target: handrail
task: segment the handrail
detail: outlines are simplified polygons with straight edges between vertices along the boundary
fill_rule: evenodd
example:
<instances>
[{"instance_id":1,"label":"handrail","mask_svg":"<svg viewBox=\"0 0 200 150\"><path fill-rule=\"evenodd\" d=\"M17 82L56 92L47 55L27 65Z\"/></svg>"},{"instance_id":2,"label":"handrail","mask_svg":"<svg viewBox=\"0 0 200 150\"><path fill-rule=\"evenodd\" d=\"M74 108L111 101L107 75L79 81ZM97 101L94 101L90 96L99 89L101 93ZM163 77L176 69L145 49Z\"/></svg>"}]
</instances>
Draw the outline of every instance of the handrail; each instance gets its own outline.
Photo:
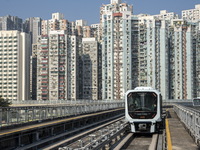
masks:
<instances>
[{"instance_id":1,"label":"handrail","mask_svg":"<svg viewBox=\"0 0 200 150\"><path fill-rule=\"evenodd\" d=\"M103 103L92 103L76 104L56 105L52 105L34 106L30 106L10 107L0 108L0 127L4 126L8 126L17 124L21 124L29 122L47 120L56 118L65 117L69 116L95 112L100 111L119 108L124 108L124 102L106 103L101 102Z\"/></svg>"},{"instance_id":2,"label":"handrail","mask_svg":"<svg viewBox=\"0 0 200 150\"><path fill-rule=\"evenodd\" d=\"M200 111L196 109L190 108L188 107L175 104L174 105L174 111L175 111L177 115L184 124L185 126L188 130L192 136L193 138L194 136L195 142L196 144L200 144Z\"/></svg>"}]
</instances>

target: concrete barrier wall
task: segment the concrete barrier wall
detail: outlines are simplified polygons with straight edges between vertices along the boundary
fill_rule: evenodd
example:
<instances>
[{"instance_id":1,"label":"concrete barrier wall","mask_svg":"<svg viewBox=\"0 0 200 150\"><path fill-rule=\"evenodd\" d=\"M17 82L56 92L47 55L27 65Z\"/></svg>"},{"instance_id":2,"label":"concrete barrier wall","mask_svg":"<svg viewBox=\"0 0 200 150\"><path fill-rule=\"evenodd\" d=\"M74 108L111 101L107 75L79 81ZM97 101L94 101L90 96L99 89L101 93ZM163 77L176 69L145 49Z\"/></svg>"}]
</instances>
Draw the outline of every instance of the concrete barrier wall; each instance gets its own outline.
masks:
<instances>
[{"instance_id":1,"label":"concrete barrier wall","mask_svg":"<svg viewBox=\"0 0 200 150\"><path fill-rule=\"evenodd\" d=\"M199 145L200 143L200 111L192 108L188 108L180 105L176 105L175 103L174 108L174 110L180 119L184 124L185 126L188 130L191 135L195 140L195 143Z\"/></svg>"}]
</instances>

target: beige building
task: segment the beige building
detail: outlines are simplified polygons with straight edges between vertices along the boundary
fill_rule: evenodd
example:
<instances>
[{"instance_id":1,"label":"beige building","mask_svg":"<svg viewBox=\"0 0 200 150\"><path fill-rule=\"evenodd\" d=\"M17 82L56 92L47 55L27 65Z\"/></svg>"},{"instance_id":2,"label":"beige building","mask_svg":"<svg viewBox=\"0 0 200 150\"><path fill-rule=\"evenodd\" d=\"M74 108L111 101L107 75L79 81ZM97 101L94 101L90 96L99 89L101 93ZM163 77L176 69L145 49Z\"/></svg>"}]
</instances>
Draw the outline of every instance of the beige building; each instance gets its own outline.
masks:
<instances>
[{"instance_id":1,"label":"beige building","mask_svg":"<svg viewBox=\"0 0 200 150\"><path fill-rule=\"evenodd\" d=\"M31 49L30 44L30 36L26 33L14 30L10 31L0 31L0 86L0 94L3 98L11 100L19 100L17 101L25 100L29 100L29 95L30 75L29 71L30 63L30 53Z\"/></svg>"},{"instance_id":2,"label":"beige building","mask_svg":"<svg viewBox=\"0 0 200 150\"><path fill-rule=\"evenodd\" d=\"M42 35L48 35L50 31L59 30L64 30L68 31L66 33L70 34L71 32L71 24L68 20L64 19L64 15L60 13L53 13L52 15L52 19L48 20L43 20L42 23L41 28L42 32L41 30Z\"/></svg>"}]
</instances>

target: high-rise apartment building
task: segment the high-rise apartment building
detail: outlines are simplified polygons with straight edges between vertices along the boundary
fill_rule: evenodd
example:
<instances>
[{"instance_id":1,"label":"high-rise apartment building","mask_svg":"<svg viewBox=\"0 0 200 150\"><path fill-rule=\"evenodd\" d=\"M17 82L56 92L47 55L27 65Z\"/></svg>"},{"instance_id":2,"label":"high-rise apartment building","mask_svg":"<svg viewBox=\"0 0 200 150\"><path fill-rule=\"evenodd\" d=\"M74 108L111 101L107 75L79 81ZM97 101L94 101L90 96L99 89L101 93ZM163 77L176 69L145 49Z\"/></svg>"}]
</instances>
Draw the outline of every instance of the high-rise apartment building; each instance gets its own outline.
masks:
<instances>
[{"instance_id":1,"label":"high-rise apartment building","mask_svg":"<svg viewBox=\"0 0 200 150\"><path fill-rule=\"evenodd\" d=\"M53 13L52 15L52 19L55 20L64 20L64 14L60 13L56 12L58 13Z\"/></svg>"},{"instance_id":2,"label":"high-rise apartment building","mask_svg":"<svg viewBox=\"0 0 200 150\"><path fill-rule=\"evenodd\" d=\"M42 22L41 29L42 35L48 35L50 31L59 30L65 30L67 34L71 34L71 24L68 20L64 19L64 15L60 13L53 13L52 15L52 19L48 20L43 20Z\"/></svg>"},{"instance_id":3,"label":"high-rise apartment building","mask_svg":"<svg viewBox=\"0 0 200 150\"><path fill-rule=\"evenodd\" d=\"M49 39L48 35L40 35L42 36L38 38L38 45L36 46L37 48L37 81L37 100L49 100L49 94L48 90L49 84L49 65L48 67L49 61L48 59L49 55Z\"/></svg>"},{"instance_id":4,"label":"high-rise apartment building","mask_svg":"<svg viewBox=\"0 0 200 150\"><path fill-rule=\"evenodd\" d=\"M38 36L42 35L41 34L41 25L42 19L38 17L34 17L26 19L25 23L24 24L24 32L29 33L30 33L31 37L31 41L33 44L37 43Z\"/></svg>"},{"instance_id":5,"label":"high-rise apartment building","mask_svg":"<svg viewBox=\"0 0 200 150\"><path fill-rule=\"evenodd\" d=\"M29 92L30 74L29 70L31 45L30 44L30 36L26 33L14 30L10 31L0 31L0 84L0 94L3 98L16 101L29 100Z\"/></svg>"},{"instance_id":6,"label":"high-rise apartment building","mask_svg":"<svg viewBox=\"0 0 200 150\"><path fill-rule=\"evenodd\" d=\"M50 31L49 35L42 35L40 39L39 40L37 59L37 100L66 100L67 98L67 81L68 77L67 70L67 52L66 48L67 44L67 36L64 30L59 30L61 31Z\"/></svg>"},{"instance_id":7,"label":"high-rise apartment building","mask_svg":"<svg viewBox=\"0 0 200 150\"><path fill-rule=\"evenodd\" d=\"M30 98L33 100L37 100L37 56L38 44L32 44L32 54L30 58Z\"/></svg>"},{"instance_id":8,"label":"high-rise apartment building","mask_svg":"<svg viewBox=\"0 0 200 150\"><path fill-rule=\"evenodd\" d=\"M3 31L10 30L14 30L23 31L23 21L22 19L17 17L18 16L13 16L7 15L9 16L0 17L0 30L5 30Z\"/></svg>"},{"instance_id":9,"label":"high-rise apartment building","mask_svg":"<svg viewBox=\"0 0 200 150\"><path fill-rule=\"evenodd\" d=\"M200 21L199 21L197 22L196 23L196 31L195 33L197 34L194 34L194 38L193 42L195 41L196 44L193 50L193 65L194 71L193 69L194 78L193 76L194 82L193 87L194 95L192 96L196 97L200 97Z\"/></svg>"},{"instance_id":10,"label":"high-rise apartment building","mask_svg":"<svg viewBox=\"0 0 200 150\"><path fill-rule=\"evenodd\" d=\"M169 12L166 10L162 10L161 9L160 14L156 15L152 15L157 19L165 20L178 19L179 18L178 14L176 14L173 12Z\"/></svg>"},{"instance_id":11,"label":"high-rise apartment building","mask_svg":"<svg viewBox=\"0 0 200 150\"><path fill-rule=\"evenodd\" d=\"M75 23L76 26L83 26L81 27L86 26L87 26L87 21L83 20L76 20Z\"/></svg>"},{"instance_id":12,"label":"high-rise apartment building","mask_svg":"<svg viewBox=\"0 0 200 150\"><path fill-rule=\"evenodd\" d=\"M85 38L88 38L93 37L97 39L99 39L99 34L100 36L99 31L100 31L99 28L98 24L94 25L88 26L82 26L84 27L79 26L79 29L82 33L79 32L78 34Z\"/></svg>"},{"instance_id":13,"label":"high-rise apartment building","mask_svg":"<svg viewBox=\"0 0 200 150\"><path fill-rule=\"evenodd\" d=\"M131 62L132 58L131 39L131 24L132 6L125 3L123 3L119 0L111 0L110 4L102 6L101 11L101 24L102 48L102 99L118 100L124 98L124 93L128 90L132 88L132 73L131 68L132 70Z\"/></svg>"},{"instance_id":14,"label":"high-rise apartment building","mask_svg":"<svg viewBox=\"0 0 200 150\"><path fill-rule=\"evenodd\" d=\"M94 38L83 38L82 41L83 45L82 48L83 53L82 54L82 59L83 69L82 78L83 94L83 98L86 99L94 100L98 100L100 95L99 92L99 83L100 85L99 76L100 72L98 71L100 70L99 63L100 56L98 47L99 48L97 40Z\"/></svg>"},{"instance_id":15,"label":"high-rise apartment building","mask_svg":"<svg viewBox=\"0 0 200 150\"><path fill-rule=\"evenodd\" d=\"M198 21L200 18L200 4L196 5L195 4L195 9L183 10L182 13L182 19L193 21Z\"/></svg>"},{"instance_id":16,"label":"high-rise apartment building","mask_svg":"<svg viewBox=\"0 0 200 150\"><path fill-rule=\"evenodd\" d=\"M41 35L39 42L37 54L37 67L38 65L37 72L37 100L75 100L79 98L79 80L82 76L79 76L79 46L78 37L74 35L67 35L65 30L56 30L54 31L50 31L49 35Z\"/></svg>"},{"instance_id":17,"label":"high-rise apartment building","mask_svg":"<svg viewBox=\"0 0 200 150\"><path fill-rule=\"evenodd\" d=\"M144 15L144 16L139 15L137 18L135 15L133 19L132 17L132 38L133 56L132 63L133 69L132 67L133 75L133 87L140 86L150 86L160 91L165 99L168 98L169 94L169 85L168 87L169 79L168 75L169 71L168 66L169 66L168 59L168 53L169 49L168 40L168 33L169 21L167 21L163 19L157 19L157 17L153 16Z\"/></svg>"},{"instance_id":18,"label":"high-rise apartment building","mask_svg":"<svg viewBox=\"0 0 200 150\"><path fill-rule=\"evenodd\" d=\"M92 37L92 30L90 26L84 26L83 25L82 30L83 34L82 32L84 38L87 38Z\"/></svg>"},{"instance_id":19,"label":"high-rise apartment building","mask_svg":"<svg viewBox=\"0 0 200 150\"><path fill-rule=\"evenodd\" d=\"M80 41L79 37L75 35L71 35L69 38L69 43L67 53L67 63L68 61L67 67L68 77L68 81L67 83L68 87L67 91L68 99L75 100L79 98L80 98L80 89L79 85L81 81L80 80L82 79L79 71L80 67L79 67L80 65L79 60L80 60L79 56L80 50Z\"/></svg>"},{"instance_id":20,"label":"high-rise apartment building","mask_svg":"<svg viewBox=\"0 0 200 150\"><path fill-rule=\"evenodd\" d=\"M92 33L92 37L94 37L98 40L96 41L100 41L100 24L92 24L91 27Z\"/></svg>"},{"instance_id":21,"label":"high-rise apartment building","mask_svg":"<svg viewBox=\"0 0 200 150\"><path fill-rule=\"evenodd\" d=\"M172 21L172 23L170 31L170 98L175 99L189 99L193 98L193 88L194 83L193 76L193 53L194 46L196 45L193 40L194 39L193 34L195 30L194 26L188 22L182 19L177 19Z\"/></svg>"}]
</instances>

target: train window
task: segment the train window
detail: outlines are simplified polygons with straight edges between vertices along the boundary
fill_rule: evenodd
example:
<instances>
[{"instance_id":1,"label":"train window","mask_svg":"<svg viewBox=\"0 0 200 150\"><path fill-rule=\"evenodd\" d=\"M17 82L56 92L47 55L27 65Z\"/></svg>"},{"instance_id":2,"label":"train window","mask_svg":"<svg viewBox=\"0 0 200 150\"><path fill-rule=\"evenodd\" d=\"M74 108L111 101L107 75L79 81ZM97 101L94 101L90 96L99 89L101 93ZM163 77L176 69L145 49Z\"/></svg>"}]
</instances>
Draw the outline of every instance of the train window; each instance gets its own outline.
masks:
<instances>
[{"instance_id":1,"label":"train window","mask_svg":"<svg viewBox=\"0 0 200 150\"><path fill-rule=\"evenodd\" d=\"M133 93L129 93L127 98L128 106L128 110L131 111L156 111L157 109L157 94L153 92L131 92Z\"/></svg>"},{"instance_id":2,"label":"train window","mask_svg":"<svg viewBox=\"0 0 200 150\"><path fill-rule=\"evenodd\" d=\"M193 106L200 106L200 98L194 98L193 101Z\"/></svg>"}]
</instances>

